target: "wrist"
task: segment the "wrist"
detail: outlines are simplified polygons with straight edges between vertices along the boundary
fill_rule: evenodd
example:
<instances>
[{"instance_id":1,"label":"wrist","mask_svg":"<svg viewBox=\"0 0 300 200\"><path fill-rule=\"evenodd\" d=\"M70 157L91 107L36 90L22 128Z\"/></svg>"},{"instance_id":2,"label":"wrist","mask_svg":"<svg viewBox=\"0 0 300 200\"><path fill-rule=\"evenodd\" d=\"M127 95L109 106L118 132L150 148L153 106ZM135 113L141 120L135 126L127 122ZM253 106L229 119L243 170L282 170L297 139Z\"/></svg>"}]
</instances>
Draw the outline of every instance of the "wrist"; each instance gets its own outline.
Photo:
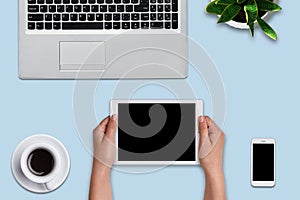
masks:
<instances>
[{"instance_id":1,"label":"wrist","mask_svg":"<svg viewBox=\"0 0 300 200\"><path fill-rule=\"evenodd\" d=\"M96 172L101 173L102 176L107 177L107 176L110 177L111 169L110 167L103 164L101 162L94 158L93 163L93 171L98 171Z\"/></svg>"},{"instance_id":2,"label":"wrist","mask_svg":"<svg viewBox=\"0 0 300 200\"><path fill-rule=\"evenodd\" d=\"M223 169L221 168L217 168L219 169L204 169L205 175L207 178L213 178L220 177L224 177Z\"/></svg>"}]
</instances>

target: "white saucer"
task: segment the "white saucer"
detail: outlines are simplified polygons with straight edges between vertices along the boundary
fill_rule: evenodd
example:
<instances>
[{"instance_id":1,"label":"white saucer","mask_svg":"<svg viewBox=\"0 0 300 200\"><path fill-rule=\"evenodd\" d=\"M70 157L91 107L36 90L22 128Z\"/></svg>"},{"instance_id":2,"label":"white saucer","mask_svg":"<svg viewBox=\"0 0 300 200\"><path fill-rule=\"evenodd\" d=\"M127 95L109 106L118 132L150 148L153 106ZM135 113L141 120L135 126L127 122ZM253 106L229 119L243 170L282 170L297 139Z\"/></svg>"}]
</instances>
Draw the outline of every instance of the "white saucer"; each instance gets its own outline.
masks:
<instances>
[{"instance_id":1,"label":"white saucer","mask_svg":"<svg viewBox=\"0 0 300 200\"><path fill-rule=\"evenodd\" d=\"M29 191L37 193L47 193L55 190L63 184L69 174L70 164L69 154L63 144L55 138L51 136L47 135L33 135L23 140L16 148L13 154L11 162L11 166L12 172L16 181L24 188ZM21 156L24 150L29 146L36 143L46 143L52 146L56 149L58 153L61 157L61 169L57 176L53 179L54 185L53 189L49 190L46 188L45 184L41 184L33 182L26 177L21 170L20 162Z\"/></svg>"}]
</instances>

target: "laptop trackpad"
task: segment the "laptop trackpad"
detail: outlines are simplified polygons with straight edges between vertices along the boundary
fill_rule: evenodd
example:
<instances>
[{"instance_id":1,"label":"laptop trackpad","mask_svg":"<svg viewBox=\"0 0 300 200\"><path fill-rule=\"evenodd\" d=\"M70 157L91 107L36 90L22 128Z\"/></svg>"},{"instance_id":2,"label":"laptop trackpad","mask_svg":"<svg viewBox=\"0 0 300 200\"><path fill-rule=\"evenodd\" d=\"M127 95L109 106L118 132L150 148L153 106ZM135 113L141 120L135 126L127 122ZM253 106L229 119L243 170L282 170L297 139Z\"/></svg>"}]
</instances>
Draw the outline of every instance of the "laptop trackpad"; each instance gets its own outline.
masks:
<instances>
[{"instance_id":1,"label":"laptop trackpad","mask_svg":"<svg viewBox=\"0 0 300 200\"><path fill-rule=\"evenodd\" d=\"M105 43L103 42L60 42L60 70L104 70L105 68L106 61L105 60L106 56L105 47Z\"/></svg>"}]
</instances>

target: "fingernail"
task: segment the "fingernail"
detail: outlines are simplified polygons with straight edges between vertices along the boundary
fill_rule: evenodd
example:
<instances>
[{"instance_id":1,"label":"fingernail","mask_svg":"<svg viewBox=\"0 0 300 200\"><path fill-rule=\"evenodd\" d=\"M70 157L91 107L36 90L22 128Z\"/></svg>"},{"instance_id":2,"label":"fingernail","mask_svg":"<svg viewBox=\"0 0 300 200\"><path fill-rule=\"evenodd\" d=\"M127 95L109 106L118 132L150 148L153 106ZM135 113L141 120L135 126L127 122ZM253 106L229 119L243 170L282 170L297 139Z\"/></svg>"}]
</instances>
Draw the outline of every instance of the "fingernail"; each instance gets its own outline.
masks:
<instances>
[{"instance_id":1,"label":"fingernail","mask_svg":"<svg viewBox=\"0 0 300 200\"><path fill-rule=\"evenodd\" d=\"M112 115L111 119L114 121L118 120L117 119L117 115Z\"/></svg>"},{"instance_id":2,"label":"fingernail","mask_svg":"<svg viewBox=\"0 0 300 200\"><path fill-rule=\"evenodd\" d=\"M201 124L202 123L204 122L204 117L202 116L201 115L199 120Z\"/></svg>"}]
</instances>

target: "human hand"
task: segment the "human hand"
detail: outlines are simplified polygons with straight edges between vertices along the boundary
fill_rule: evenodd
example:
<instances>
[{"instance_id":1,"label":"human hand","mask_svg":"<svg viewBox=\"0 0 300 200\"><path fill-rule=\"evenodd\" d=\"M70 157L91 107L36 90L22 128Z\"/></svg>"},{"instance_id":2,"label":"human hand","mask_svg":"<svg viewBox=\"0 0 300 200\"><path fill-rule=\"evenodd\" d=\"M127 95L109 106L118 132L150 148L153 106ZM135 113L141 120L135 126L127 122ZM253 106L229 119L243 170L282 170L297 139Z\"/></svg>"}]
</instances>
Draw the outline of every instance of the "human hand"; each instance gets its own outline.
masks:
<instances>
[{"instance_id":1,"label":"human hand","mask_svg":"<svg viewBox=\"0 0 300 200\"><path fill-rule=\"evenodd\" d=\"M115 136L115 133L117 125L117 117L118 116L114 115L106 118L94 129L93 133L94 151L94 160L104 166L110 169L112 165L115 161L115 157L116 149L114 140Z\"/></svg>"},{"instance_id":2,"label":"human hand","mask_svg":"<svg viewBox=\"0 0 300 200\"><path fill-rule=\"evenodd\" d=\"M224 139L224 134L222 130L217 126L213 120L206 116L206 117L201 116L200 118L199 116L199 131L200 135L199 154L199 159L200 163L203 168L206 175L220 175L223 173L222 166L223 157Z\"/></svg>"}]
</instances>

